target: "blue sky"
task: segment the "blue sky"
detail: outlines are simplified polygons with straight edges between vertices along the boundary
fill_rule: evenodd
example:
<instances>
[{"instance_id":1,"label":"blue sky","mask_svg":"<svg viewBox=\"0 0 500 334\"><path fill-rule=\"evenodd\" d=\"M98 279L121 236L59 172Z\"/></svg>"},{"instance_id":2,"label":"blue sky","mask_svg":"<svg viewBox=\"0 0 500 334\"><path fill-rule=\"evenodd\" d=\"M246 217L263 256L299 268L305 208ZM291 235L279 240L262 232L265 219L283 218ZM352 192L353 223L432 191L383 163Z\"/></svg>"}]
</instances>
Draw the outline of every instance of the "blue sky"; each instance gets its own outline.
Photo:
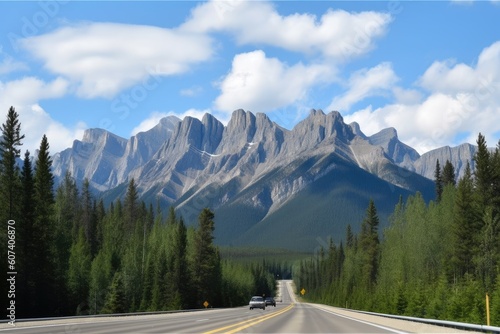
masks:
<instances>
[{"instance_id":1,"label":"blue sky","mask_svg":"<svg viewBox=\"0 0 500 334\"><path fill-rule=\"evenodd\" d=\"M365 134L371 135L387 127L395 127L402 141L414 147L421 153L446 145L454 146L464 142L474 143L479 132L485 133L489 146L495 146L500 136L500 1L383 2L379 1L252 1L224 0L208 2L180 1L125 2L63 1L47 1L33 2L0 2L0 111L15 106L21 117L22 129L26 136L24 148L32 151L38 147L42 135L46 133L53 153L71 146L74 139L81 139L86 128L104 128L125 138L150 128L166 115L202 117L208 111L226 124L233 110L240 108L254 112L264 112L281 126L290 129L307 115L310 108L340 111L346 122L358 122Z\"/></svg>"}]
</instances>

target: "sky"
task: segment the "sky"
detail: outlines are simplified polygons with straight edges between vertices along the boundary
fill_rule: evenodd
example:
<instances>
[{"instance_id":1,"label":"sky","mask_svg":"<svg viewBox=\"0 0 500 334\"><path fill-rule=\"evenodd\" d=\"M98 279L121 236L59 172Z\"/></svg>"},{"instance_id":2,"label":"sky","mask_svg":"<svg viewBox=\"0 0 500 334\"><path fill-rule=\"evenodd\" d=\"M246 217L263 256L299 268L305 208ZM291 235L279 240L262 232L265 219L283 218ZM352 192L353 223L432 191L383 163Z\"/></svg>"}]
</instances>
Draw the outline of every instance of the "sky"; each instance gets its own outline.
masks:
<instances>
[{"instance_id":1,"label":"sky","mask_svg":"<svg viewBox=\"0 0 500 334\"><path fill-rule=\"evenodd\" d=\"M494 147L500 138L500 1L253 1L223 0L206 2L184 1L44 1L0 1L0 122L4 123L10 105L20 114L21 132L25 134L23 149L32 152L39 147L42 136L47 135L52 154L70 147L75 139L81 140L85 129L102 128L126 138L151 128L167 115L201 117L208 111L226 125L235 109L265 113L280 126L291 129L314 109L340 112L346 123L357 122L367 136L389 127L396 127L400 140L416 149L420 154L442 146L456 146L464 142L475 143L479 132L485 135L488 145Z\"/></svg>"}]
</instances>

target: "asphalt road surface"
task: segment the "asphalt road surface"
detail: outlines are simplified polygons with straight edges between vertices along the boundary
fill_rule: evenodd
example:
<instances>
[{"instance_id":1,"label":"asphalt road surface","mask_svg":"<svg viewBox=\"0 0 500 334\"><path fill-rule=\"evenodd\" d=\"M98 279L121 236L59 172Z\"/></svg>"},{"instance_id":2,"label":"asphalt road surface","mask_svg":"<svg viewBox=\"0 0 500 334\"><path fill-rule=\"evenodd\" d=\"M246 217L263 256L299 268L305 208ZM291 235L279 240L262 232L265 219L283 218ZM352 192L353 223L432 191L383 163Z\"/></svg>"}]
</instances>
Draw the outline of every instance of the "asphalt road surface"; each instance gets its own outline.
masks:
<instances>
[{"instance_id":1,"label":"asphalt road surface","mask_svg":"<svg viewBox=\"0 0 500 334\"><path fill-rule=\"evenodd\" d=\"M210 309L199 311L163 314L114 317L103 317L17 322L15 328L5 323L0 324L0 332L21 334L34 333L96 334L127 333L195 333L215 334L222 333L409 333L413 332L422 333L441 333L460 332L452 329L378 317L364 315L328 306L298 302L293 293L291 281L280 281L279 292L282 301L277 303L276 307L268 307L264 310L257 309L249 310L248 306L228 309Z\"/></svg>"}]
</instances>

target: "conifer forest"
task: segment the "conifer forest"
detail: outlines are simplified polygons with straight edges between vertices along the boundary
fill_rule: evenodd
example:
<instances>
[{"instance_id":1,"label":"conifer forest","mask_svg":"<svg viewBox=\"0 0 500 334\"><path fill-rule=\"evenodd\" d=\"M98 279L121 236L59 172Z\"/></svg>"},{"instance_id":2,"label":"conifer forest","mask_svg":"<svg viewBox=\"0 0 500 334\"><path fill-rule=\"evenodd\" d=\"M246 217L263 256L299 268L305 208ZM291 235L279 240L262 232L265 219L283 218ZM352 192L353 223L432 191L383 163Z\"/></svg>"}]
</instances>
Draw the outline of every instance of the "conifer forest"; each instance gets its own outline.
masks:
<instances>
[{"instance_id":1,"label":"conifer forest","mask_svg":"<svg viewBox=\"0 0 500 334\"><path fill-rule=\"evenodd\" d=\"M88 180L80 188L69 173L60 185L55 189L48 139L43 136L36 158L26 151L20 168L15 160L21 157L22 133L18 115L14 108L10 108L1 129L0 154L0 190L1 194L0 211L2 226L0 236L2 267L6 275L15 279L14 285L6 279L1 279L2 305L10 290L8 299L14 302L16 318L30 318L52 316L172 310L209 307L227 307L247 304L250 296L257 294L271 295L274 291L275 279L264 263L242 264L221 259L218 247L213 244L214 213L207 208L200 212L198 226L188 228L172 207L165 218L160 210L139 200L134 179L129 182L125 199L117 200L107 207L90 192Z\"/></svg>"},{"instance_id":2,"label":"conifer forest","mask_svg":"<svg viewBox=\"0 0 500 334\"><path fill-rule=\"evenodd\" d=\"M29 151L21 152L24 137L17 112L11 106L1 127L0 150L0 214L2 225L0 232L0 254L5 278L1 280L2 304L8 290L14 297L17 318L171 310L209 307L228 307L246 305L251 295L273 295L276 276L283 266L262 261L245 262L222 258L219 247L214 244L215 213L208 208L200 211L197 226L188 227L172 207L167 214L157 205L140 201L134 178L129 181L126 196L107 205L90 191L88 179L79 186L70 173L55 187L48 137L43 136L35 157ZM291 275L298 290L306 289L305 300L343 307L384 313L477 323L486 323L485 296L490 298L492 325L500 326L500 142L494 150L488 148L484 136L478 134L476 156L466 165L464 175L457 180L453 164L436 161L435 178L436 197L427 203L419 193L397 203L385 229L381 230L375 201L369 201L360 229L348 225L342 241L337 244L332 241L311 257L294 262ZM15 277L15 284L8 280Z\"/></svg>"},{"instance_id":3,"label":"conifer forest","mask_svg":"<svg viewBox=\"0 0 500 334\"><path fill-rule=\"evenodd\" d=\"M379 231L379 221L374 201L369 203L359 234L355 235L349 224L344 240L339 244L330 243L328 249L323 248L311 259L302 261L295 271L294 279L299 289L306 288L307 300L327 304L382 313L482 324L486 324L486 294L489 298L491 325L500 326L500 142L494 151L488 148L484 137L480 133L477 140L478 149L472 161L467 163L464 176L456 181L454 168L448 160L442 168L437 160L435 172L436 198L427 204L419 193L396 205L386 229ZM474 173L470 167L474 163Z\"/></svg>"}]
</instances>

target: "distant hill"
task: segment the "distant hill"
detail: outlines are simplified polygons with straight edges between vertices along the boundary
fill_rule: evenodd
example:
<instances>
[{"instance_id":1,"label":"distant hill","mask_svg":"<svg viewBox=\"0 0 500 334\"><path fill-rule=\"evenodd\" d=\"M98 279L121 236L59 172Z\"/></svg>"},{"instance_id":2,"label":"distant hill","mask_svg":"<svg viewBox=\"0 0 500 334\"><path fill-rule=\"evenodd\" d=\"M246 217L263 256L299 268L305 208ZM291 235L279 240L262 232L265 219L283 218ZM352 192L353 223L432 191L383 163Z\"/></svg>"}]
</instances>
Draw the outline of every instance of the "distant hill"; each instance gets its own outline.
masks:
<instances>
[{"instance_id":1,"label":"distant hill","mask_svg":"<svg viewBox=\"0 0 500 334\"><path fill-rule=\"evenodd\" d=\"M165 209L172 204L188 224L195 224L200 210L205 207L211 207L216 213L216 242L222 245L256 245L310 251L327 243L330 237L337 241L344 237L347 224L351 224L354 230L358 229L370 198L374 199L383 224L401 196L405 198L419 190L428 201L434 198L434 184L432 180L437 158L444 163L448 158L456 167L459 176L466 160L470 160L476 148L467 144L454 148L437 149L421 156L414 149L399 141L396 129L390 128L371 136L364 135L357 123L346 124L339 112L333 111L327 114L320 110L311 110L309 116L289 131L273 122L263 113L254 114L240 109L235 111L226 127L209 113L200 120L190 117L181 120L173 116L162 119L158 125L127 140L101 129L91 129L86 131L82 140L54 156L54 174L59 181L68 170L80 184L87 177L91 186L108 203L124 196L130 178L135 179L142 200L153 203L160 202Z\"/></svg>"}]
</instances>

